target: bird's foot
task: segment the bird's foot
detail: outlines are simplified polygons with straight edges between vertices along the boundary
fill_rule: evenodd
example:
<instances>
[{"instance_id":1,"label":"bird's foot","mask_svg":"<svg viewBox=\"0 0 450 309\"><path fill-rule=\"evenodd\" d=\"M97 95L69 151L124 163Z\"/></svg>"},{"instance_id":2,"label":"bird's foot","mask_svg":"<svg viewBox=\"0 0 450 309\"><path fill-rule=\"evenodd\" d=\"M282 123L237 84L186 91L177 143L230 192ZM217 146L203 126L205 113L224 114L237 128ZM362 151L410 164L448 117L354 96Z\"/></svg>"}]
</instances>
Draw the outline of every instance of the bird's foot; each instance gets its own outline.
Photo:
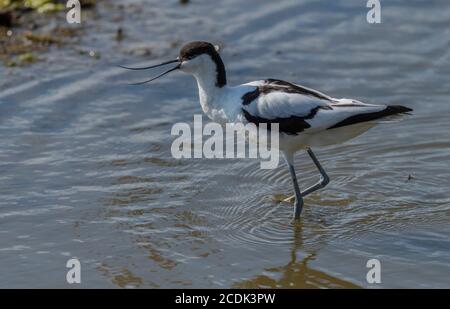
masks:
<instances>
[{"instance_id":1,"label":"bird's foot","mask_svg":"<svg viewBox=\"0 0 450 309\"><path fill-rule=\"evenodd\" d=\"M294 203L295 199L295 195L293 195L291 196L286 198L282 200L282 202L291 203L291 204Z\"/></svg>"},{"instance_id":2,"label":"bird's foot","mask_svg":"<svg viewBox=\"0 0 450 309\"><path fill-rule=\"evenodd\" d=\"M295 195L291 196L288 197L287 195L283 194L279 193L281 194L276 194L272 195L272 200L276 203L286 203L293 204L295 201Z\"/></svg>"},{"instance_id":3,"label":"bird's foot","mask_svg":"<svg viewBox=\"0 0 450 309\"><path fill-rule=\"evenodd\" d=\"M285 203L294 204L295 202L295 195L289 196L284 195L286 194L274 194L272 197L273 201L276 203Z\"/></svg>"},{"instance_id":4,"label":"bird's foot","mask_svg":"<svg viewBox=\"0 0 450 309\"><path fill-rule=\"evenodd\" d=\"M274 196L274 201L277 203L287 203L292 205L293 203L295 206L296 202L296 198L295 195L290 196L286 197L285 195L279 194Z\"/></svg>"}]
</instances>

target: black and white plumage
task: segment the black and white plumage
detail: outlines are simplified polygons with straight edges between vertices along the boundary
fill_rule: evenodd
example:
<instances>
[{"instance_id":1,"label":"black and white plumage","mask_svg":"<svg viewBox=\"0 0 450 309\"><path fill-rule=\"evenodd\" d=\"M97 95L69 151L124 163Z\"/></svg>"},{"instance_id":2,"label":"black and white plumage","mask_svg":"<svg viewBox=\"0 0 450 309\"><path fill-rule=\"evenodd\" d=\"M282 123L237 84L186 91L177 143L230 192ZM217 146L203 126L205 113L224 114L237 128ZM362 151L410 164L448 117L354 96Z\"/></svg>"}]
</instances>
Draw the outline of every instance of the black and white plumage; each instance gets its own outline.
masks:
<instances>
[{"instance_id":1,"label":"black and white plumage","mask_svg":"<svg viewBox=\"0 0 450 309\"><path fill-rule=\"evenodd\" d=\"M363 133L376 124L379 119L398 114L402 114L413 111L409 108L397 105L377 105L367 104L351 99L337 99L312 89L281 80L271 79L256 81L236 86L227 86L225 67L216 47L209 42L191 42L184 46L176 59L160 64L178 63L175 67L158 76L150 81L178 69L194 76L198 83L200 103L203 111L211 120L224 124L229 123L253 123L257 125L264 123L279 123L280 141L279 148L285 157L290 171L294 186L296 200L294 218L299 219L302 208L304 196L325 186L330 180L312 151L311 147L326 146L344 142ZM294 152L305 149L320 172L321 180L316 184L301 192L298 185L293 163ZM146 69L155 67L160 65L143 68L130 68L133 69Z\"/></svg>"},{"instance_id":2,"label":"black and white plumage","mask_svg":"<svg viewBox=\"0 0 450 309\"><path fill-rule=\"evenodd\" d=\"M257 124L264 123L278 123L281 135L280 150L292 151L315 146L326 146L343 142L361 134L374 125L375 121L393 115L408 112L412 110L402 106L375 105L367 104L351 99L336 99L312 89L280 80L270 79L246 84L256 88L241 96L243 120Z\"/></svg>"}]
</instances>

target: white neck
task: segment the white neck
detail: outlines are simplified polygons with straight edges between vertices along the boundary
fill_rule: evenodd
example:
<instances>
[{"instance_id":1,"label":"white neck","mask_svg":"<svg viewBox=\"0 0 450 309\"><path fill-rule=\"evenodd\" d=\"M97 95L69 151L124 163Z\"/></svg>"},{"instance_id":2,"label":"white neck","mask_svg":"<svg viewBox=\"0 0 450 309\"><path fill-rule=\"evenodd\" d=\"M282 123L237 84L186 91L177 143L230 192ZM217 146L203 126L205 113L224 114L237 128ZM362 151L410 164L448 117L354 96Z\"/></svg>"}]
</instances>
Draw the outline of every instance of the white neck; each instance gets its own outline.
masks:
<instances>
[{"instance_id":1,"label":"white neck","mask_svg":"<svg viewBox=\"0 0 450 309\"><path fill-rule=\"evenodd\" d=\"M208 115L211 113L211 109L217 108L219 106L215 106L216 100L217 98L225 87L219 87L216 85L217 75L215 65L205 67L201 70L195 73L194 76L196 78L199 90L200 103L204 112Z\"/></svg>"}]
</instances>

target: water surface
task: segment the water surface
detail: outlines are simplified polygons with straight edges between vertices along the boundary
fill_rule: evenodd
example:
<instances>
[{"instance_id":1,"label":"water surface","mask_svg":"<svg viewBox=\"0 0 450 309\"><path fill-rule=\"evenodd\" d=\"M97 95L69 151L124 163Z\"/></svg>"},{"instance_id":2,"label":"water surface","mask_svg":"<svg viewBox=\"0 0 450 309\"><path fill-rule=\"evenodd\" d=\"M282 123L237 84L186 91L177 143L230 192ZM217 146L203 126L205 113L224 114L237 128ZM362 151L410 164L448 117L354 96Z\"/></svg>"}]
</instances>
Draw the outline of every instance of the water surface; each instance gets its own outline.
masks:
<instances>
[{"instance_id":1,"label":"water surface","mask_svg":"<svg viewBox=\"0 0 450 309\"><path fill-rule=\"evenodd\" d=\"M0 85L0 287L67 287L65 261L77 256L82 266L82 287L159 287L164 288L293 287L449 287L450 245L450 174L449 105L450 83L450 7L447 1L390 1L382 6L382 24L367 24L365 1L196 1L184 6L175 1L127 1L119 6L100 3L96 19L85 20L80 46L50 50L45 61L26 68L0 69L2 79ZM332 180L326 189L306 197L302 223L296 226L291 223L292 205L277 201L292 192L288 170L283 162L276 170L260 170L258 160L172 159L170 129L175 122L192 122L194 114L201 113L194 80L178 72L147 86L129 87L124 83L146 78L150 72L124 72L114 64L146 64L174 57L181 43L197 39L220 42L230 85L263 78L280 78L312 87L336 97L349 97L370 103L402 104L414 108L414 115L400 122L385 123L346 144L315 150ZM296 165L302 188L318 180L317 172L305 153L297 154ZM377 257L382 263L382 284L372 286L366 282L366 261ZM80 48L100 52L101 59L88 58L76 51ZM114 41L115 30L121 25L126 36L122 42Z\"/></svg>"}]
</instances>

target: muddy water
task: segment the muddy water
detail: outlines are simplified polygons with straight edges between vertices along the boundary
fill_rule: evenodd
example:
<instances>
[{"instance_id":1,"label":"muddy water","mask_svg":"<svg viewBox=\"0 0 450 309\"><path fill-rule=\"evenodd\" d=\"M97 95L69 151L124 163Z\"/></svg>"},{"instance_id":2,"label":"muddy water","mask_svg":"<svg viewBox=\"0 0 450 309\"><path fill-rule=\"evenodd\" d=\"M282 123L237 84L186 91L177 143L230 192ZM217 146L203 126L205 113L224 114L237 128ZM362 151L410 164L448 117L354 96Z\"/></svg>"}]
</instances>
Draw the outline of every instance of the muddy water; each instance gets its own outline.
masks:
<instances>
[{"instance_id":1,"label":"muddy water","mask_svg":"<svg viewBox=\"0 0 450 309\"><path fill-rule=\"evenodd\" d=\"M0 97L0 287L67 287L65 263L71 257L80 259L82 270L82 287L216 287L448 287L450 215L450 139L450 77L450 7L447 1L391 1L382 6L382 24L370 25L365 20L367 9L364 2L272 1L229 1L196 1L183 6L174 1L123 1L123 7L100 3L95 17L84 21L80 46L50 50L45 61L26 68L0 69L2 75ZM350 97L371 103L403 104L415 109L414 115L400 122L386 123L343 145L315 150L332 180L326 189L307 197L301 225L291 224L292 205L277 201L292 192L288 170L283 163L273 171L261 170L257 160L175 160L170 153L172 125L176 122L192 122L193 114L201 112L193 79L178 72L147 86L129 87L124 83L146 78L150 72L124 72L114 64L146 64L175 56L180 43L196 39L210 40L222 44L230 85L270 76L297 82L337 97ZM296 156L296 166L303 188L317 179L317 171L304 153ZM376 286L366 283L367 260L377 258L382 264L382 283ZM100 60L79 54L77 48L99 52ZM118 25L124 28L125 38L119 42L113 40Z\"/></svg>"}]
</instances>

